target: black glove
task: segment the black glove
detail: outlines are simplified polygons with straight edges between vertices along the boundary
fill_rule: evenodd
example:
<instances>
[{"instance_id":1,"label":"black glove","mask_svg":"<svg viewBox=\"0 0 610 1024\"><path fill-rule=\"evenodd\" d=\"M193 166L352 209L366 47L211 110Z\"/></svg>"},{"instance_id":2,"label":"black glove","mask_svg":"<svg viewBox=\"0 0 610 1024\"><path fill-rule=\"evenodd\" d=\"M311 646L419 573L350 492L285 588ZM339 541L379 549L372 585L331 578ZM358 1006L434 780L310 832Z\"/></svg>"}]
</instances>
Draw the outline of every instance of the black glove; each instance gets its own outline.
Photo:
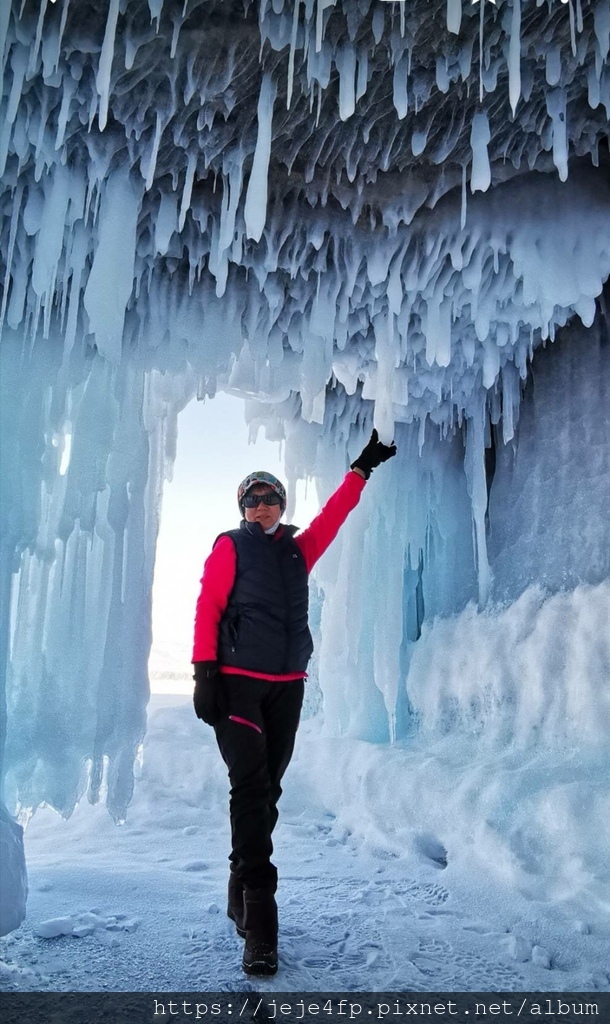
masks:
<instances>
[{"instance_id":1,"label":"black glove","mask_svg":"<svg viewBox=\"0 0 610 1024\"><path fill-rule=\"evenodd\" d=\"M397 450L395 443L389 446L385 445L379 441L377 430L373 429L371 437L369 441L359 456L350 466L351 469L360 469L368 480L372 470L395 455Z\"/></svg>"},{"instance_id":2,"label":"black glove","mask_svg":"<svg viewBox=\"0 0 610 1024\"><path fill-rule=\"evenodd\" d=\"M216 661L194 662L194 672L193 677L195 684L193 699L195 712L198 718L210 725L216 724L221 719L222 711L220 705L221 682L218 671L218 665Z\"/></svg>"}]
</instances>

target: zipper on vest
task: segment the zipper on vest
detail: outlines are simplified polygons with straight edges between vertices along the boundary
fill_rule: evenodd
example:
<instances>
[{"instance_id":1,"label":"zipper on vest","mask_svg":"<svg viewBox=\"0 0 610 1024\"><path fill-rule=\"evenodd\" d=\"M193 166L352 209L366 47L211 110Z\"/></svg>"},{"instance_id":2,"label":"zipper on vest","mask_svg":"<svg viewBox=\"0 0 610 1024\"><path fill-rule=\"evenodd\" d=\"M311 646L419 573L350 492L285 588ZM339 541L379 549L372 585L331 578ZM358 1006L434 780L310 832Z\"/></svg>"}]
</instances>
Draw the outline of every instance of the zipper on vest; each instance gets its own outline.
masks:
<instances>
[{"instance_id":1,"label":"zipper on vest","mask_svg":"<svg viewBox=\"0 0 610 1024\"><path fill-rule=\"evenodd\" d=\"M229 632L231 640L231 653L235 654L238 633L237 622L237 617L230 622L229 627Z\"/></svg>"},{"instance_id":2,"label":"zipper on vest","mask_svg":"<svg viewBox=\"0 0 610 1024\"><path fill-rule=\"evenodd\" d=\"M284 606L285 610L284 623L284 627L285 647L283 657L283 664L282 673L286 673L290 671L288 659L291 643L291 634L289 628L290 623L288 598L289 590L286 573L285 563L281 553L282 552L278 552L278 563L284 596Z\"/></svg>"}]
</instances>

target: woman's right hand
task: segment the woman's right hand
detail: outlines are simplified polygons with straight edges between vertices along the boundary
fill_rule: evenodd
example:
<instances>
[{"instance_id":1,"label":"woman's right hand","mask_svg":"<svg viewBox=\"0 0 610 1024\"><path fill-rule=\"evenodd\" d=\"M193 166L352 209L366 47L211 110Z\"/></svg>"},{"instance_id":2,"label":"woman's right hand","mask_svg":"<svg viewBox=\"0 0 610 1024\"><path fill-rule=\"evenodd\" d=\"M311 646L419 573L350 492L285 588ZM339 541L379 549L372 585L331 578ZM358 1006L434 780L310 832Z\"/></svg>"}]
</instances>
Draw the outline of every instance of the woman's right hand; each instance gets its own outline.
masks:
<instances>
[{"instance_id":1,"label":"woman's right hand","mask_svg":"<svg viewBox=\"0 0 610 1024\"><path fill-rule=\"evenodd\" d=\"M213 726L219 721L222 715L220 704L220 691L221 683L217 661L204 661L193 663L194 670L193 677L195 684L193 696L193 701L195 712L198 718L207 724Z\"/></svg>"},{"instance_id":2,"label":"woman's right hand","mask_svg":"<svg viewBox=\"0 0 610 1024\"><path fill-rule=\"evenodd\" d=\"M370 440L369 441L359 456L349 467L353 470L359 470L367 481L373 469L377 467L382 463L395 456L397 449L395 444L387 445L383 444L379 439L377 430L373 429Z\"/></svg>"}]
</instances>

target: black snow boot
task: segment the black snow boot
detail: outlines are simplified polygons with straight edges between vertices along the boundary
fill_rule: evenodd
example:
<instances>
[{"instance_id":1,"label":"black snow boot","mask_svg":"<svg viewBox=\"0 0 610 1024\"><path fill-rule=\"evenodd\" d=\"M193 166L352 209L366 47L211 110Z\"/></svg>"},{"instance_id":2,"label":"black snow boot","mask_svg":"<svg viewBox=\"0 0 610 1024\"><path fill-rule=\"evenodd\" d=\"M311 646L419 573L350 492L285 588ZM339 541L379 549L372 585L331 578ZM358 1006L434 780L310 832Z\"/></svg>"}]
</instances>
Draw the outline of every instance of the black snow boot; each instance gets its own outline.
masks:
<instances>
[{"instance_id":1,"label":"black snow boot","mask_svg":"<svg viewBox=\"0 0 610 1024\"><path fill-rule=\"evenodd\" d=\"M244 898L246 939L242 963L243 969L249 975L271 975L276 973L278 966L277 944L278 928L278 920L277 907L274 895L269 889L250 889L246 887L244 891Z\"/></svg>"},{"instance_id":2,"label":"black snow boot","mask_svg":"<svg viewBox=\"0 0 610 1024\"><path fill-rule=\"evenodd\" d=\"M233 871L231 871L228 886L228 896L227 915L235 924L237 934L242 938L246 938L246 932L244 924L244 890L242 884Z\"/></svg>"}]
</instances>

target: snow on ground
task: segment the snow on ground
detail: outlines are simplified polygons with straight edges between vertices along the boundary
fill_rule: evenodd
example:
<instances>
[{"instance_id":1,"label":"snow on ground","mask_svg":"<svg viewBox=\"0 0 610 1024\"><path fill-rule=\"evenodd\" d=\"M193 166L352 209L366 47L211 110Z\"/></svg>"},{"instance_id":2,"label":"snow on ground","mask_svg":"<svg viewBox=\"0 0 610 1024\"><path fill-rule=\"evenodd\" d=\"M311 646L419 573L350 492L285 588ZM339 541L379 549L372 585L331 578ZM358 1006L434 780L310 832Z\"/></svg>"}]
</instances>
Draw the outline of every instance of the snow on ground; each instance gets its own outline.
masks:
<instances>
[{"instance_id":1,"label":"snow on ground","mask_svg":"<svg viewBox=\"0 0 610 1024\"><path fill-rule=\"evenodd\" d=\"M454 788L484 772L483 759L449 739L425 751L324 738L318 718L302 723L294 761L286 776L276 840L276 860L280 873L280 968L276 977L255 982L261 991L477 991L558 991L607 990L610 986L610 924L596 885L552 892L539 864L523 874L494 863L494 844L484 830L474 836L470 822L455 820ZM228 842L227 781L211 730L197 721L185 697L155 696L150 704L149 724L135 796L125 825L115 826L104 807L82 803L67 822L47 807L36 812L25 833L30 889L27 920L20 929L0 941L0 987L6 990L227 991L251 990L253 983L240 971L241 943L225 914ZM437 817L447 795L447 843L429 826ZM437 811L428 814L431 799Z\"/></svg>"}]
</instances>

